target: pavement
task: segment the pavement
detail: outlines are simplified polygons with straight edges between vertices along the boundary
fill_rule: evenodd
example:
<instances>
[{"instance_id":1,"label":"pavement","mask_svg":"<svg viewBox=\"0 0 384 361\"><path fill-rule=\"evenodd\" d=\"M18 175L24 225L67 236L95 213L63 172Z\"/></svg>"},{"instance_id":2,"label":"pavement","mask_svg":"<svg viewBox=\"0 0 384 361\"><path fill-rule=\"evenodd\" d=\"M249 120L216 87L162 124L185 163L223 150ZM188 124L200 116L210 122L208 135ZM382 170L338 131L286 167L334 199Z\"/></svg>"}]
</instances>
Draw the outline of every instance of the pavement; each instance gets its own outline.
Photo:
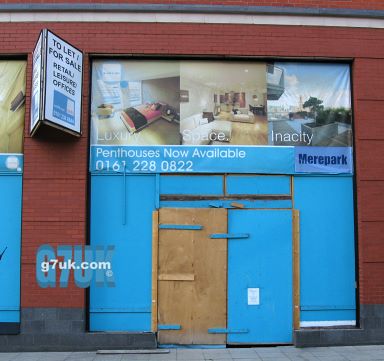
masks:
<instances>
[{"instance_id":1,"label":"pavement","mask_svg":"<svg viewBox=\"0 0 384 361\"><path fill-rule=\"evenodd\" d=\"M118 354L96 354L96 352L34 352L12 353L0 353L0 361L131 361L174 361L178 360L185 361L228 361L232 360L241 361L293 361L297 360L320 361L371 361L384 360L384 345L376 345L372 346L351 346L335 347L297 348L290 346L266 347L244 348L212 349L170 349L169 353L147 354L140 353Z\"/></svg>"}]
</instances>

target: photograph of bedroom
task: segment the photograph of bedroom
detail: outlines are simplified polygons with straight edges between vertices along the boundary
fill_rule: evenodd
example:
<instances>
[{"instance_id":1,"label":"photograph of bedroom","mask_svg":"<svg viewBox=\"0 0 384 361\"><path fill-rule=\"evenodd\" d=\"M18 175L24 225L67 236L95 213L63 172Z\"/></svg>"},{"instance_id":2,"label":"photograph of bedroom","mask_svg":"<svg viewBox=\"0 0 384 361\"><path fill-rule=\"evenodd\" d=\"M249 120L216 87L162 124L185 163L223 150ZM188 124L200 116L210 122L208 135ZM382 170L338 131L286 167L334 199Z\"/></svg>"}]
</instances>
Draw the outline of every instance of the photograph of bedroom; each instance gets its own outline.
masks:
<instances>
[{"instance_id":1,"label":"photograph of bedroom","mask_svg":"<svg viewBox=\"0 0 384 361\"><path fill-rule=\"evenodd\" d=\"M180 63L180 132L183 145L268 145L268 125L266 111L267 102L266 63L189 61Z\"/></svg>"},{"instance_id":2,"label":"photograph of bedroom","mask_svg":"<svg viewBox=\"0 0 384 361\"><path fill-rule=\"evenodd\" d=\"M91 144L128 145L175 145L180 144L179 124L180 120L180 109L179 105L180 89L180 81L179 62L169 61L131 61L127 60L107 61L99 61L93 62L92 73L92 86L91 119L92 123L91 134Z\"/></svg>"},{"instance_id":3,"label":"photograph of bedroom","mask_svg":"<svg viewBox=\"0 0 384 361\"><path fill-rule=\"evenodd\" d=\"M294 146L333 146L337 147L352 146L352 121L350 74L349 64L338 64L314 63L310 64L292 63L276 63L267 65L268 110L269 132L269 144L273 145Z\"/></svg>"}]
</instances>

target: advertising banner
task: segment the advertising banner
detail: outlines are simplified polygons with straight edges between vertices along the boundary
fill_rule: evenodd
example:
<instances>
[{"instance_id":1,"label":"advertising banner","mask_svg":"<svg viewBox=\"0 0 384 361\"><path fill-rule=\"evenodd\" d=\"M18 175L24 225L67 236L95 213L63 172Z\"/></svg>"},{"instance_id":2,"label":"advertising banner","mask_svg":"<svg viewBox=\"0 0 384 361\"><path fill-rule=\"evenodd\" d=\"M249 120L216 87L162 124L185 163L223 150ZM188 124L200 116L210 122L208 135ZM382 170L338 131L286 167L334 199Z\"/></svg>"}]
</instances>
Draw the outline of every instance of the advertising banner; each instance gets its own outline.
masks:
<instances>
[{"instance_id":1,"label":"advertising banner","mask_svg":"<svg viewBox=\"0 0 384 361\"><path fill-rule=\"evenodd\" d=\"M211 61L95 60L92 67L91 132L91 160L90 167L92 172L112 171L135 173L194 172L293 173L297 172L334 173L352 173L353 163L339 167L335 164L323 164L323 167L300 167L295 160L295 147L323 148L332 147L351 147L352 141L351 108L349 66L344 64L239 62ZM120 155L116 157L117 149Z\"/></svg>"},{"instance_id":2,"label":"advertising banner","mask_svg":"<svg viewBox=\"0 0 384 361\"><path fill-rule=\"evenodd\" d=\"M24 130L25 106L26 70L26 61L0 61L0 173L7 172L22 172L22 166L23 140Z\"/></svg>"},{"instance_id":3,"label":"advertising banner","mask_svg":"<svg viewBox=\"0 0 384 361\"><path fill-rule=\"evenodd\" d=\"M34 51L33 63L32 99L31 106L31 134L34 134L40 124L47 124L75 135L80 135L81 131L81 111L82 89L83 56L82 52L48 30L44 29L41 33Z\"/></svg>"}]
</instances>

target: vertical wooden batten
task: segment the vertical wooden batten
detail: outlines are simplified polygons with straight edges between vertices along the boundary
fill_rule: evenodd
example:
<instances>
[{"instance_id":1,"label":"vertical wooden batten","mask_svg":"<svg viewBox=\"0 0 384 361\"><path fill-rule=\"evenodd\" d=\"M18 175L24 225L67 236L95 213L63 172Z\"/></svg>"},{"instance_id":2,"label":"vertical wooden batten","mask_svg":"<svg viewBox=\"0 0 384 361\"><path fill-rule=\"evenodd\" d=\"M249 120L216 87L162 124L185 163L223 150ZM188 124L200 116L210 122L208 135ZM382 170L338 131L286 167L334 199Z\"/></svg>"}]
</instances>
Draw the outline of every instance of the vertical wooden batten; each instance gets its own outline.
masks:
<instances>
[{"instance_id":1,"label":"vertical wooden batten","mask_svg":"<svg viewBox=\"0 0 384 361\"><path fill-rule=\"evenodd\" d=\"M300 329L300 221L299 210L293 209L293 255L293 302L294 306L293 313L293 323L294 329Z\"/></svg>"},{"instance_id":2,"label":"vertical wooden batten","mask_svg":"<svg viewBox=\"0 0 384 361\"><path fill-rule=\"evenodd\" d=\"M151 312L152 310L151 328L152 332L157 332L157 323L158 317L157 313L158 305L157 298L158 300L158 254L159 224L159 211L154 211L152 214L152 303Z\"/></svg>"}]
</instances>

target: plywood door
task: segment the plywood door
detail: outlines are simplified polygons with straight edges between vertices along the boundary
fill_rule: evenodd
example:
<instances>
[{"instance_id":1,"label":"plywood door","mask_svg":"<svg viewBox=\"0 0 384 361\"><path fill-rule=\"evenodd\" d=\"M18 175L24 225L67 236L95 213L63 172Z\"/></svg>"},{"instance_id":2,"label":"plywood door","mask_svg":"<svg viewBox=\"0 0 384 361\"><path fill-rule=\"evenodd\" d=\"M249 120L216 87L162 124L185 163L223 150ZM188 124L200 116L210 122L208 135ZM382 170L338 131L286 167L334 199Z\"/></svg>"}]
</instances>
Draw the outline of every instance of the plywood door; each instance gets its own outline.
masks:
<instances>
[{"instance_id":1,"label":"plywood door","mask_svg":"<svg viewBox=\"0 0 384 361\"><path fill-rule=\"evenodd\" d=\"M210 233L227 233L227 211L223 209L213 209L165 208L160 210L159 215L158 276L158 341L162 344L226 344L226 334L213 334L207 332L209 328L226 328L227 266L227 239L210 239ZM188 225L202 225L202 230L170 229L162 229L161 224ZM181 330L160 330L168 325L181 325Z\"/></svg>"}]
</instances>

